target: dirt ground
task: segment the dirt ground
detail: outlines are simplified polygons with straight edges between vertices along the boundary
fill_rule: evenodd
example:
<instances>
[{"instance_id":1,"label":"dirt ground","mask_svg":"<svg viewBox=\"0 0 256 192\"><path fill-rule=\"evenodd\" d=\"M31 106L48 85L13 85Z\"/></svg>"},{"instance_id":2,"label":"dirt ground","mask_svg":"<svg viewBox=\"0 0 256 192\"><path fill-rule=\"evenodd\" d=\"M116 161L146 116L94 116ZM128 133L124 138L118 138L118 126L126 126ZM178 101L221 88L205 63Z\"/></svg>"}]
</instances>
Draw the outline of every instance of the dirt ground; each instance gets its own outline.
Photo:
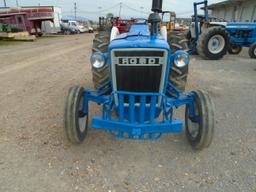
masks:
<instances>
[{"instance_id":1,"label":"dirt ground","mask_svg":"<svg viewBox=\"0 0 256 192\"><path fill-rule=\"evenodd\" d=\"M214 140L211 147L200 152L192 150L186 141L184 134L171 134L159 141L155 142L128 141L111 138L107 133L90 129L88 138L83 144L78 146L70 144L66 139L63 127L63 119L64 101L68 90L71 86L79 84L88 88L92 88L89 60L93 35L89 34L82 35L46 38L33 42L7 46L0 46L0 170L0 192L48 192L95 191L104 192L151 191L160 192L179 191L196 192L200 191L255 192L256 186L256 61L249 58L246 50L238 56L226 56L222 61L205 61L197 57L192 57L188 90L203 89L209 92L216 106L216 130ZM94 104L91 108L91 116L100 111ZM183 111L179 110L178 115L183 117Z\"/></svg>"}]
</instances>

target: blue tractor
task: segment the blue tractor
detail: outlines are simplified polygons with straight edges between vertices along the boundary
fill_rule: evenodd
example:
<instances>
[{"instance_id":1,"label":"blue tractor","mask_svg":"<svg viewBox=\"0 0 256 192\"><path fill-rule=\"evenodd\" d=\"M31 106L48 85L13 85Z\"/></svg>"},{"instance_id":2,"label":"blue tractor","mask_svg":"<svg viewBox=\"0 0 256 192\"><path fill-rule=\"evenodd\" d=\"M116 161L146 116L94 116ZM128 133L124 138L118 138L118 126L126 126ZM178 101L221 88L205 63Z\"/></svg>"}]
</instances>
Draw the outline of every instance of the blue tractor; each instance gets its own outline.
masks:
<instances>
[{"instance_id":1,"label":"blue tractor","mask_svg":"<svg viewBox=\"0 0 256 192\"><path fill-rule=\"evenodd\" d=\"M228 22L224 21L226 20L215 18L209 17L208 10L208 0L203 1L194 3L194 15L192 18L192 23L189 31L187 35L189 49L191 54L196 52L205 59L216 60L220 59L228 53L233 54L239 54L243 47L249 47L249 54L251 58L256 58L256 23L250 23ZM204 15L198 15L198 6L203 5Z\"/></svg>"},{"instance_id":2,"label":"blue tractor","mask_svg":"<svg viewBox=\"0 0 256 192\"><path fill-rule=\"evenodd\" d=\"M97 90L87 90L80 86L75 86L70 89L66 100L65 115L65 128L68 139L73 143L77 144L81 143L86 139L87 133L89 127L108 131L113 137L132 140L156 140L166 133L178 133L183 131L183 121L174 118L174 109L185 105L185 131L188 141L194 149L202 149L209 146L212 141L214 130L214 106L208 94L203 91L198 90L190 92L185 92L175 86L175 81L183 80L182 73L172 73L173 66L179 69L186 68L189 64L189 56L186 51L180 50L172 53L170 46L167 39L167 32L166 27L162 27L159 31L159 25L161 21L159 14L162 10L162 0L153 0L152 10L153 12L149 17L148 21L143 20L133 24L127 33L119 34L117 29L114 26L110 35L104 35L108 32L97 34L94 40L93 53L91 58L93 81ZM89 102L94 102L102 107L102 111L101 115L92 117L91 126L89 126Z\"/></svg>"},{"instance_id":3,"label":"blue tractor","mask_svg":"<svg viewBox=\"0 0 256 192\"><path fill-rule=\"evenodd\" d=\"M239 54L242 50L243 47L248 47L249 49L249 56L254 59L256 59L256 23L227 23L225 26L226 29L229 34L229 41L230 45L229 46L229 50L228 50L230 54Z\"/></svg>"},{"instance_id":4,"label":"blue tractor","mask_svg":"<svg viewBox=\"0 0 256 192\"><path fill-rule=\"evenodd\" d=\"M189 53L192 54L197 53L203 58L209 60L218 60L223 58L227 54L229 46L229 37L227 32L223 26L223 22L218 20L215 18L210 18L208 12L208 1L207 0L200 2L194 2L194 14L192 17L192 22L189 31L187 35L189 49L190 49ZM198 7L203 5L204 15L198 15Z\"/></svg>"}]
</instances>

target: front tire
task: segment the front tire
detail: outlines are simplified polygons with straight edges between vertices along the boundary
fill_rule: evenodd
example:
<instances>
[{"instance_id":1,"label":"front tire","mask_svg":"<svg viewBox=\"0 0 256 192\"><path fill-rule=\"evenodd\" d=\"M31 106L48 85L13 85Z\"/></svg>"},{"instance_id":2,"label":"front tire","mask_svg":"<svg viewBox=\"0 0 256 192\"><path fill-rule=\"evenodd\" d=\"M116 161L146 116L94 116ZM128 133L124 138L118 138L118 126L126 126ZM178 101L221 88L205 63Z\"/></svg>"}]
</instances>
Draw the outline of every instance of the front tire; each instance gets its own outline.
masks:
<instances>
[{"instance_id":1,"label":"front tire","mask_svg":"<svg viewBox=\"0 0 256 192\"><path fill-rule=\"evenodd\" d=\"M256 43L255 43L252 45L251 46L249 49L249 55L252 59L256 59Z\"/></svg>"},{"instance_id":2,"label":"front tire","mask_svg":"<svg viewBox=\"0 0 256 192\"><path fill-rule=\"evenodd\" d=\"M66 135L70 142L75 143L73 144L78 144L82 143L85 139L87 135L88 127L88 121L89 121L88 117L88 113L86 114L82 112L84 101L83 92L83 88L79 86L76 86L69 89L68 95L66 99L64 122Z\"/></svg>"},{"instance_id":3,"label":"front tire","mask_svg":"<svg viewBox=\"0 0 256 192\"><path fill-rule=\"evenodd\" d=\"M184 91L187 83L187 79L189 70L189 66L187 65L181 68L176 67L172 62L172 64L170 72L169 82L179 89ZM168 35L168 42L170 46L172 53L172 54L179 50L189 51L188 50L188 41L185 34L180 32L173 32Z\"/></svg>"},{"instance_id":4,"label":"front tire","mask_svg":"<svg viewBox=\"0 0 256 192\"><path fill-rule=\"evenodd\" d=\"M194 95L194 109L196 118L192 120L189 116L189 112L190 110L189 106L186 106L185 119L186 136L189 143L194 149L201 150L201 149L209 147L212 142L213 137L214 133L214 126L215 122L214 115L214 107L213 103L210 98L209 95L201 91L198 90L191 93Z\"/></svg>"},{"instance_id":5,"label":"front tire","mask_svg":"<svg viewBox=\"0 0 256 192\"><path fill-rule=\"evenodd\" d=\"M228 50L229 54L236 55L237 55L242 51L242 47L238 45L230 45Z\"/></svg>"},{"instance_id":6,"label":"front tire","mask_svg":"<svg viewBox=\"0 0 256 192\"><path fill-rule=\"evenodd\" d=\"M197 45L197 51L199 55L205 59L210 60L218 60L224 57L227 53L229 41L228 40L228 35L224 28L220 27L209 27L205 32L200 35Z\"/></svg>"}]
</instances>

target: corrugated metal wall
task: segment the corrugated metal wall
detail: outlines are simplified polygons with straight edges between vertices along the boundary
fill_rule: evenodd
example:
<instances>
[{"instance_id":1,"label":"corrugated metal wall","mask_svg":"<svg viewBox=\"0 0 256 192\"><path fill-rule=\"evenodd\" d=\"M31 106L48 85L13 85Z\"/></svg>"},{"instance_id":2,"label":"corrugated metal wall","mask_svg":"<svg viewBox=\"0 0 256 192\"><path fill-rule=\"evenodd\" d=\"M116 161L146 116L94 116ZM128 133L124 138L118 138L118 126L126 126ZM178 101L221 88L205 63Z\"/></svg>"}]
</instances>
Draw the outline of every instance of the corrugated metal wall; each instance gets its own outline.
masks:
<instances>
[{"instance_id":1,"label":"corrugated metal wall","mask_svg":"<svg viewBox=\"0 0 256 192\"><path fill-rule=\"evenodd\" d=\"M224 19L228 21L250 22L256 22L256 0L250 0L246 1L241 3L242 4L234 5L234 3L229 3L231 4L221 7L217 8L213 8L212 12L212 16L217 18Z\"/></svg>"}]
</instances>

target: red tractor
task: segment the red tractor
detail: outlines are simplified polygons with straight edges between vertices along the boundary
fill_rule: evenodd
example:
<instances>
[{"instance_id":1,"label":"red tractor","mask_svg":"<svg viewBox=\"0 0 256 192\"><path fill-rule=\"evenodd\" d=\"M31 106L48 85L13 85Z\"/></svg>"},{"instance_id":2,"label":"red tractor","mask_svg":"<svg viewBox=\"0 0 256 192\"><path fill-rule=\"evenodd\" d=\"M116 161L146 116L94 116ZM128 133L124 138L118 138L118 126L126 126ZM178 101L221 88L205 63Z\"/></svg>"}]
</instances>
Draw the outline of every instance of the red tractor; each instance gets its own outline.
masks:
<instances>
[{"instance_id":1,"label":"red tractor","mask_svg":"<svg viewBox=\"0 0 256 192\"><path fill-rule=\"evenodd\" d=\"M136 19L130 19L132 20L125 19L121 19L118 17L114 19L114 21L113 25L118 28L120 33L124 33L128 31L129 31L131 25L136 23Z\"/></svg>"},{"instance_id":2,"label":"red tractor","mask_svg":"<svg viewBox=\"0 0 256 192\"><path fill-rule=\"evenodd\" d=\"M129 31L131 25L136 23L137 22L136 19L130 19L132 20L124 19L120 19L119 17L115 17L109 18L100 17L99 20L99 31L109 31L111 30L113 26L117 27L119 31L119 33L123 33Z\"/></svg>"}]
</instances>

